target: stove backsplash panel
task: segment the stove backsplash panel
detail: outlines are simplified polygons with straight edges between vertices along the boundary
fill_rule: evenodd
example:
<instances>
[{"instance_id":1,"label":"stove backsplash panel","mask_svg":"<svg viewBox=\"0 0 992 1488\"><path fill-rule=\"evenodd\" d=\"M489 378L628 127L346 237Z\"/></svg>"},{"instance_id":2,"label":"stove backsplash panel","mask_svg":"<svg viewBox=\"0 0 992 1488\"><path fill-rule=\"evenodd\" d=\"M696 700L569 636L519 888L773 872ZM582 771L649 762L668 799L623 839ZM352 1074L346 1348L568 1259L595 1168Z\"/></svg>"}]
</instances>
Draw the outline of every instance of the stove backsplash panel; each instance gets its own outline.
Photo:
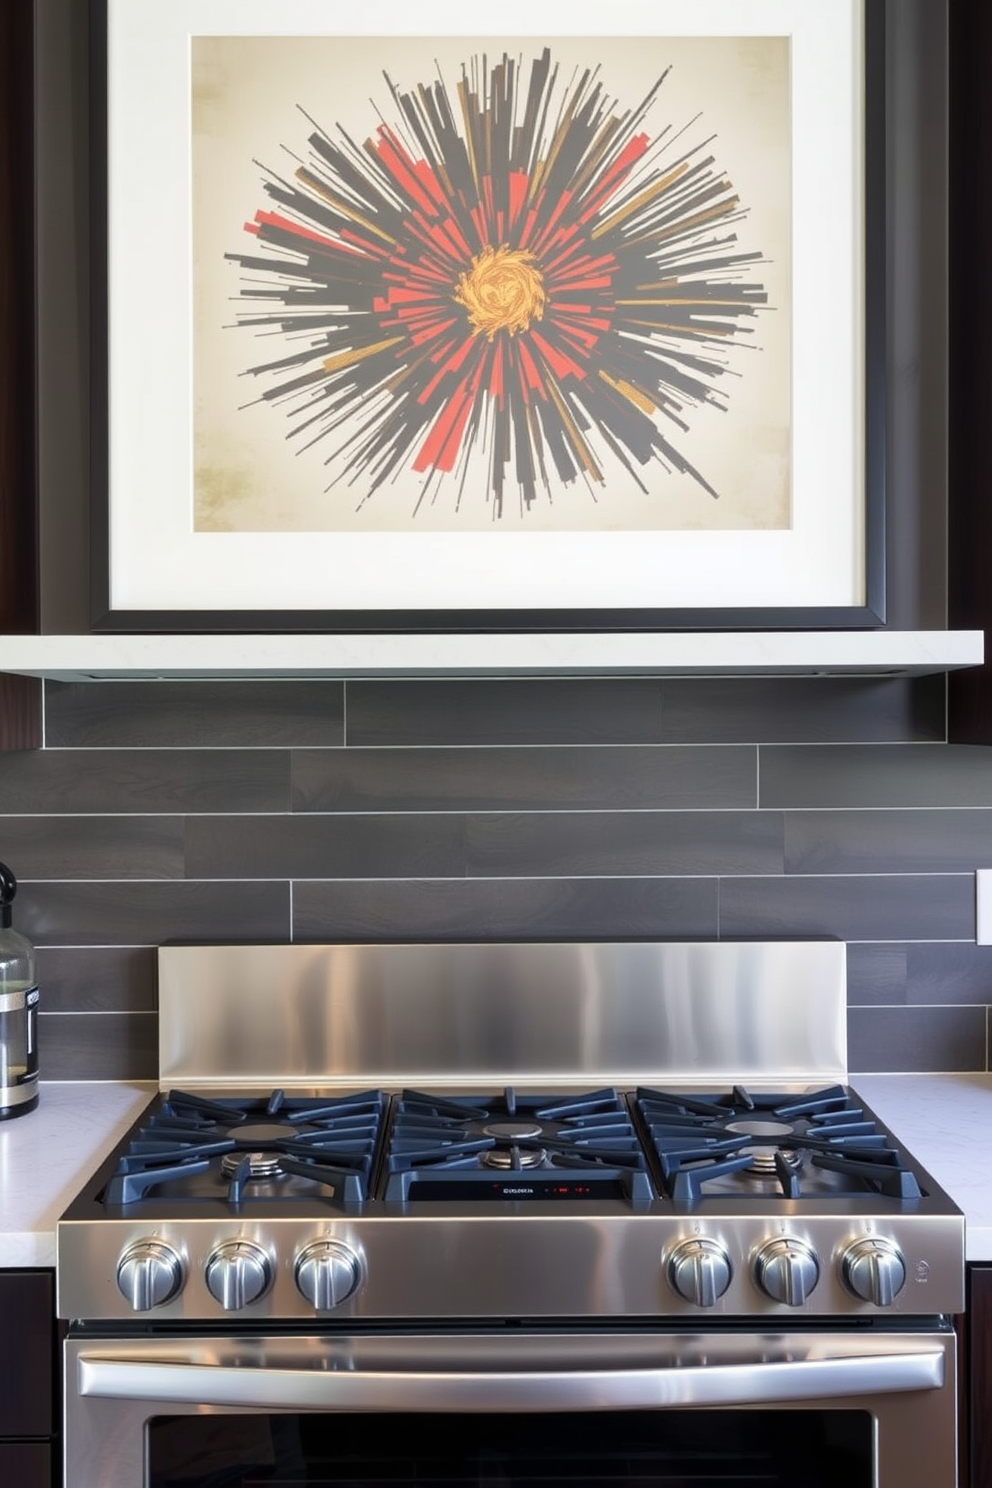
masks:
<instances>
[{"instance_id":1,"label":"stove backsplash panel","mask_svg":"<svg viewBox=\"0 0 992 1488\"><path fill-rule=\"evenodd\" d=\"M650 679L357 682L298 681L45 684L45 748L0 756L0 846L19 878L18 924L38 947L42 998L40 1045L44 1079L157 1077L156 946L166 941L675 940L830 936L847 942L849 1070L984 1070L992 949L975 945L974 869L992 862L992 749L944 744L944 679Z\"/></svg>"},{"instance_id":2,"label":"stove backsplash panel","mask_svg":"<svg viewBox=\"0 0 992 1488\"><path fill-rule=\"evenodd\" d=\"M160 1083L165 1090L239 1085L271 1089L286 1084L353 1090L357 1087L490 1089L505 1086L631 1086L676 1079L717 1087L831 1084L847 1077L845 1001L846 946L839 940L723 942L530 942L165 946L159 951Z\"/></svg>"}]
</instances>

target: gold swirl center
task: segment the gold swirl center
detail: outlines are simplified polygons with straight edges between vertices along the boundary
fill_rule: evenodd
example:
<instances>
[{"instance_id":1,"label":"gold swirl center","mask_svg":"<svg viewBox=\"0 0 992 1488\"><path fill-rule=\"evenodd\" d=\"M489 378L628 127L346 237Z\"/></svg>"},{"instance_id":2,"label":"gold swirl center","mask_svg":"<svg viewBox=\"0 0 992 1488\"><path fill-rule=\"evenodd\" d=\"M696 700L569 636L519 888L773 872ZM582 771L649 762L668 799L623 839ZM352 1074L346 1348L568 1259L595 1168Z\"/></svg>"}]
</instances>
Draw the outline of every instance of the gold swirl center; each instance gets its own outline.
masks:
<instances>
[{"instance_id":1,"label":"gold swirl center","mask_svg":"<svg viewBox=\"0 0 992 1488\"><path fill-rule=\"evenodd\" d=\"M474 335L484 334L491 342L499 329L506 329L510 335L527 329L532 320L540 320L543 316L546 300L543 278L536 267L533 254L503 245L497 248L488 245L473 259L471 268L459 275L453 298L467 309Z\"/></svg>"}]
</instances>

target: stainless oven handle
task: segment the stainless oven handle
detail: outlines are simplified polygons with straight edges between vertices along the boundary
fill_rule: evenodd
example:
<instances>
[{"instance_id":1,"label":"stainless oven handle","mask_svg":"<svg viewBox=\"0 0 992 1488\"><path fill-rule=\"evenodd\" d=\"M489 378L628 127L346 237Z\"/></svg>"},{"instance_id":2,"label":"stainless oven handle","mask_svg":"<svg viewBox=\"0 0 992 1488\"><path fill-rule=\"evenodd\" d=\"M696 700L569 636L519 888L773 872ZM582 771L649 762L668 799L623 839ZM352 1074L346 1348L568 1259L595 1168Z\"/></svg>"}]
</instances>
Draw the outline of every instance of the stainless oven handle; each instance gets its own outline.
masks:
<instances>
[{"instance_id":1,"label":"stainless oven handle","mask_svg":"<svg viewBox=\"0 0 992 1488\"><path fill-rule=\"evenodd\" d=\"M486 1371L353 1370L142 1361L81 1353L78 1358L78 1392L83 1396L155 1402L162 1407L183 1404L275 1410L466 1411L511 1412L638 1409L755 1404L940 1389L944 1381L944 1355L939 1349L779 1361L626 1369Z\"/></svg>"}]
</instances>

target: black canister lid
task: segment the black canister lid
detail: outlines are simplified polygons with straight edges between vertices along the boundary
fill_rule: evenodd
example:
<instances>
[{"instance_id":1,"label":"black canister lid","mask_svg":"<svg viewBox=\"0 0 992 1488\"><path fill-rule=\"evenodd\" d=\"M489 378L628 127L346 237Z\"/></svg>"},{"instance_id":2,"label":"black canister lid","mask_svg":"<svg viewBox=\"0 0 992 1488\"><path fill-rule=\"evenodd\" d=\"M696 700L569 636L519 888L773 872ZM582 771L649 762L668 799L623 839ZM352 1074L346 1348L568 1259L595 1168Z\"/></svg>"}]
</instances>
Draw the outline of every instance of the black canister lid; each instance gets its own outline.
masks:
<instances>
[{"instance_id":1,"label":"black canister lid","mask_svg":"<svg viewBox=\"0 0 992 1488\"><path fill-rule=\"evenodd\" d=\"M17 885L16 877L7 865L0 861L0 928L7 928L11 926L12 920L11 902L16 895Z\"/></svg>"}]
</instances>

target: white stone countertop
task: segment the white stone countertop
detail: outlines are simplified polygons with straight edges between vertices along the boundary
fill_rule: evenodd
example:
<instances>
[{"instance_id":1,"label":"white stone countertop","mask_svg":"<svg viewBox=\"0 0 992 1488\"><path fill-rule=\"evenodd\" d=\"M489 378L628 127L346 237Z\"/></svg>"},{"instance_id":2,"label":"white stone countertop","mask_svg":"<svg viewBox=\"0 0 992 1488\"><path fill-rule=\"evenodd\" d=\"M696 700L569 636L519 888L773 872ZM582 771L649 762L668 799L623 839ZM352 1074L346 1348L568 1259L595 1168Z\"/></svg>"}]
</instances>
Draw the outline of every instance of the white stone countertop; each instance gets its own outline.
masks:
<instances>
[{"instance_id":1,"label":"white stone countertop","mask_svg":"<svg viewBox=\"0 0 992 1488\"><path fill-rule=\"evenodd\" d=\"M38 1107L24 1115L0 1122L0 1266L7 1268L54 1267L56 1258L55 1223L87 1177L123 1135L159 1088L155 1082L41 1082Z\"/></svg>"},{"instance_id":2,"label":"white stone countertop","mask_svg":"<svg viewBox=\"0 0 992 1488\"><path fill-rule=\"evenodd\" d=\"M39 1106L22 1118L0 1122L0 1266L10 1268L55 1266L55 1224L85 1179L129 1127L158 1089L154 1082L42 1082ZM966 1253L969 1260L992 1261L992 1074L852 1075L850 1083L899 1140L963 1209L966 1216Z\"/></svg>"},{"instance_id":3,"label":"white stone countertop","mask_svg":"<svg viewBox=\"0 0 992 1488\"><path fill-rule=\"evenodd\" d=\"M992 1261L992 1074L965 1073L961 1074L851 1075L850 1084L894 1135L931 1174L966 1214L966 1258L973 1261Z\"/></svg>"}]
</instances>

